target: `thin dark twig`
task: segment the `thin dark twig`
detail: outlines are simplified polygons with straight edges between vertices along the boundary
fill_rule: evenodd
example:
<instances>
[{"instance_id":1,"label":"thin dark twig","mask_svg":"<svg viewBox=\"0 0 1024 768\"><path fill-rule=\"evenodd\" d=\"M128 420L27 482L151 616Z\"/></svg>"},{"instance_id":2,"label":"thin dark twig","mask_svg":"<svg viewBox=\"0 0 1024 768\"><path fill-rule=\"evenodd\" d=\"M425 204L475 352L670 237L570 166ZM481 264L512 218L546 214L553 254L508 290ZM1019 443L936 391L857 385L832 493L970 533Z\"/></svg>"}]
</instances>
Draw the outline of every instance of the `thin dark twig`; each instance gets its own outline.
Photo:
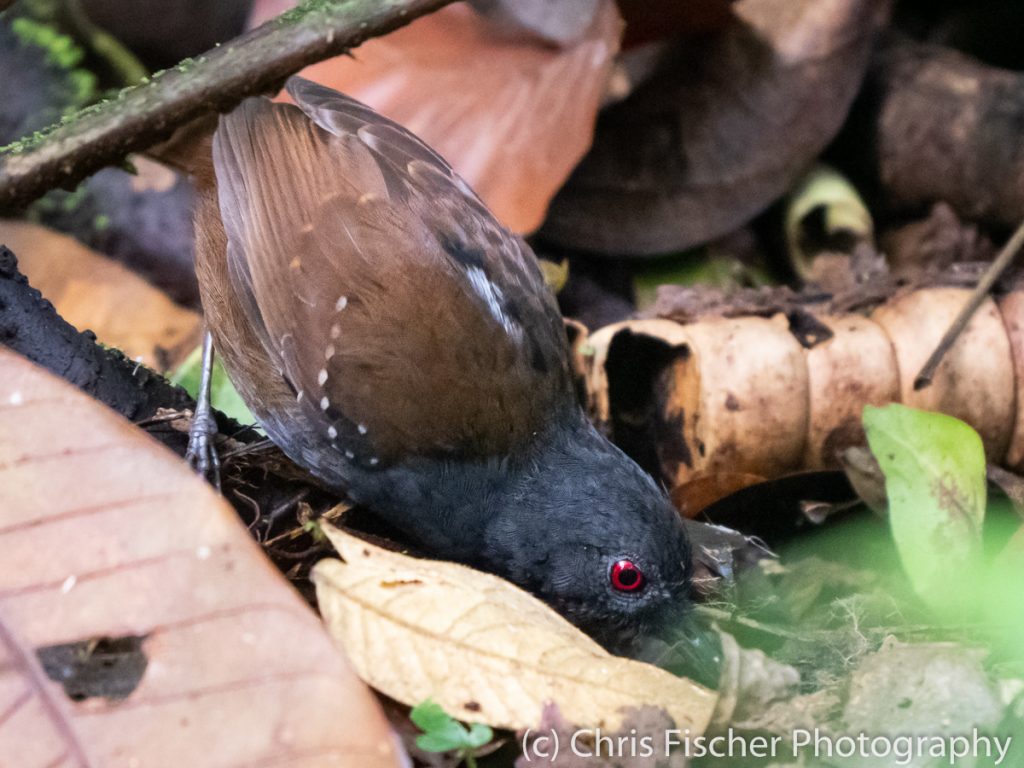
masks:
<instances>
[{"instance_id":1,"label":"thin dark twig","mask_svg":"<svg viewBox=\"0 0 1024 768\"><path fill-rule=\"evenodd\" d=\"M935 373L945 354L952 346L969 323L974 314L988 296L993 286L1011 264L1014 258L1024 245L1024 223L1022 223L984 274L972 294L969 301L962 309L919 373L914 382L915 391L925 388L931 384Z\"/></svg>"},{"instance_id":2,"label":"thin dark twig","mask_svg":"<svg viewBox=\"0 0 1024 768\"><path fill-rule=\"evenodd\" d=\"M221 455L221 461L224 462L235 459L247 455L266 451L275 448L275 444L268 438L263 439L247 444L226 452Z\"/></svg>"},{"instance_id":3,"label":"thin dark twig","mask_svg":"<svg viewBox=\"0 0 1024 768\"><path fill-rule=\"evenodd\" d=\"M116 98L89 107L41 134L6 147L0 154L0 211L19 209L57 186L69 188L105 166L119 163L130 153L143 150L167 138L176 129L204 115L229 110L246 98L275 90L291 75L308 65L345 52L372 37L383 35L443 6L453 0L308 0L294 9L228 43L151 78L148 82L122 91Z\"/></svg>"},{"instance_id":4,"label":"thin dark twig","mask_svg":"<svg viewBox=\"0 0 1024 768\"><path fill-rule=\"evenodd\" d=\"M255 538L260 542L259 534L256 527L262 516L262 510L258 501L237 489L233 490L234 495L250 507L254 514L253 519L245 525L248 530L253 533Z\"/></svg>"},{"instance_id":5,"label":"thin dark twig","mask_svg":"<svg viewBox=\"0 0 1024 768\"><path fill-rule=\"evenodd\" d=\"M321 542L313 545L305 550L298 552L293 552L264 546L265 551L272 556L280 559L298 561L303 560L314 554L321 552L329 551L329 545L325 542Z\"/></svg>"},{"instance_id":6,"label":"thin dark twig","mask_svg":"<svg viewBox=\"0 0 1024 768\"><path fill-rule=\"evenodd\" d=\"M268 527L280 517L293 507L303 501L310 495L310 488L302 488L282 503L276 506L267 513L264 518Z\"/></svg>"},{"instance_id":7,"label":"thin dark twig","mask_svg":"<svg viewBox=\"0 0 1024 768\"><path fill-rule=\"evenodd\" d=\"M135 422L136 426L142 428L178 421L192 419L189 411L173 411L149 417Z\"/></svg>"}]
</instances>

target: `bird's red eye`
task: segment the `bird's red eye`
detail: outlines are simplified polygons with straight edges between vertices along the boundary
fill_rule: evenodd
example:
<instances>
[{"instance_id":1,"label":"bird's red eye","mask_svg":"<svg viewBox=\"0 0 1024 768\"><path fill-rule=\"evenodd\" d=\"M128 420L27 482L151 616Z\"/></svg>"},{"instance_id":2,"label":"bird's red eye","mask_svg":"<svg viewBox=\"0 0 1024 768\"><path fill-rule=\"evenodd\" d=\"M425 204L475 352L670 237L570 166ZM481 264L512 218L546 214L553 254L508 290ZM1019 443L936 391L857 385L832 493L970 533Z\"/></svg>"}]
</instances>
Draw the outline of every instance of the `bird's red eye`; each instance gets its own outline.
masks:
<instances>
[{"instance_id":1,"label":"bird's red eye","mask_svg":"<svg viewBox=\"0 0 1024 768\"><path fill-rule=\"evenodd\" d=\"M621 559L612 564L610 575L611 584L617 590L623 592L637 592L644 586L645 580L643 573L631 560Z\"/></svg>"}]
</instances>

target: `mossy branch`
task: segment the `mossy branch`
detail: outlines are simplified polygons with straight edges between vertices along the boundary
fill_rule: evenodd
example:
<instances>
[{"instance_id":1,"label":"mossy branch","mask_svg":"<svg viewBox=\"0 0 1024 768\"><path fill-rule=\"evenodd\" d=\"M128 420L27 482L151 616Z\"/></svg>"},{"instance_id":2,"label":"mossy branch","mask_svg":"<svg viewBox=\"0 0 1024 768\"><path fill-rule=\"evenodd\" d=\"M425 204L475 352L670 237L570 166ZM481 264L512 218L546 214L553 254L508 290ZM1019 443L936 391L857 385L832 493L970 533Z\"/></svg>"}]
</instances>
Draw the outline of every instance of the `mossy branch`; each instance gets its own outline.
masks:
<instances>
[{"instance_id":1,"label":"mossy branch","mask_svg":"<svg viewBox=\"0 0 1024 768\"><path fill-rule=\"evenodd\" d=\"M47 130L0 150L0 211L18 209L56 187L73 188L78 182L104 167L122 162L129 153L142 150L167 138L177 128L209 112L229 110L245 98L277 89L287 77L311 63L343 53L370 38L383 35L453 0L306 0L297 8L224 45L153 76L150 80L121 92L117 97L88 107Z\"/></svg>"}]
</instances>

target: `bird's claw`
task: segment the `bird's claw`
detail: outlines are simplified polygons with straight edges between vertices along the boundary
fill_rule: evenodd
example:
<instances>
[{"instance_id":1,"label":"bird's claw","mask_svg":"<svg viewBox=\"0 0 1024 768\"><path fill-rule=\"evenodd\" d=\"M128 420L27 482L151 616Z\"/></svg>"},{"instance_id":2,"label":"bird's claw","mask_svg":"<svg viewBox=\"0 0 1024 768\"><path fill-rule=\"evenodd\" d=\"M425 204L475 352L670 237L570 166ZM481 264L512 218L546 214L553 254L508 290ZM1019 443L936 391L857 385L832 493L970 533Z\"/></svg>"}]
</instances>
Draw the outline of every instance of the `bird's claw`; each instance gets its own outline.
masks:
<instances>
[{"instance_id":1,"label":"bird's claw","mask_svg":"<svg viewBox=\"0 0 1024 768\"><path fill-rule=\"evenodd\" d=\"M217 425L209 411L197 408L189 430L189 441L185 459L194 470L201 475L219 491L221 490L220 475L220 462L214 442L214 438L217 433Z\"/></svg>"}]
</instances>

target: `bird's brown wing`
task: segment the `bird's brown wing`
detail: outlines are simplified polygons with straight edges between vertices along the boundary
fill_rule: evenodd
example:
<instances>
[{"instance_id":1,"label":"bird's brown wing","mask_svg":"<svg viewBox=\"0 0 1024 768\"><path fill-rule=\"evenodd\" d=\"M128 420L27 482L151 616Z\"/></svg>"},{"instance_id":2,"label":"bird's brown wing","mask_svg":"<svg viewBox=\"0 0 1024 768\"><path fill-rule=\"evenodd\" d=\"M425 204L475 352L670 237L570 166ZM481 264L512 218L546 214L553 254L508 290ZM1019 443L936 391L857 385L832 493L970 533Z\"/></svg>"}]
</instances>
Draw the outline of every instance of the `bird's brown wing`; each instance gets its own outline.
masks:
<instances>
[{"instance_id":1,"label":"bird's brown wing","mask_svg":"<svg viewBox=\"0 0 1024 768\"><path fill-rule=\"evenodd\" d=\"M265 375L282 376L326 446L362 466L386 465L400 455L493 455L508 452L524 442L558 411L574 407L564 331L558 310L527 244L500 226L475 195L437 154L407 131L359 103L307 81L293 80L289 90L300 108L253 98L222 119L213 142L219 205L227 238L228 269L237 307L243 310L277 369Z\"/></svg>"}]
</instances>

